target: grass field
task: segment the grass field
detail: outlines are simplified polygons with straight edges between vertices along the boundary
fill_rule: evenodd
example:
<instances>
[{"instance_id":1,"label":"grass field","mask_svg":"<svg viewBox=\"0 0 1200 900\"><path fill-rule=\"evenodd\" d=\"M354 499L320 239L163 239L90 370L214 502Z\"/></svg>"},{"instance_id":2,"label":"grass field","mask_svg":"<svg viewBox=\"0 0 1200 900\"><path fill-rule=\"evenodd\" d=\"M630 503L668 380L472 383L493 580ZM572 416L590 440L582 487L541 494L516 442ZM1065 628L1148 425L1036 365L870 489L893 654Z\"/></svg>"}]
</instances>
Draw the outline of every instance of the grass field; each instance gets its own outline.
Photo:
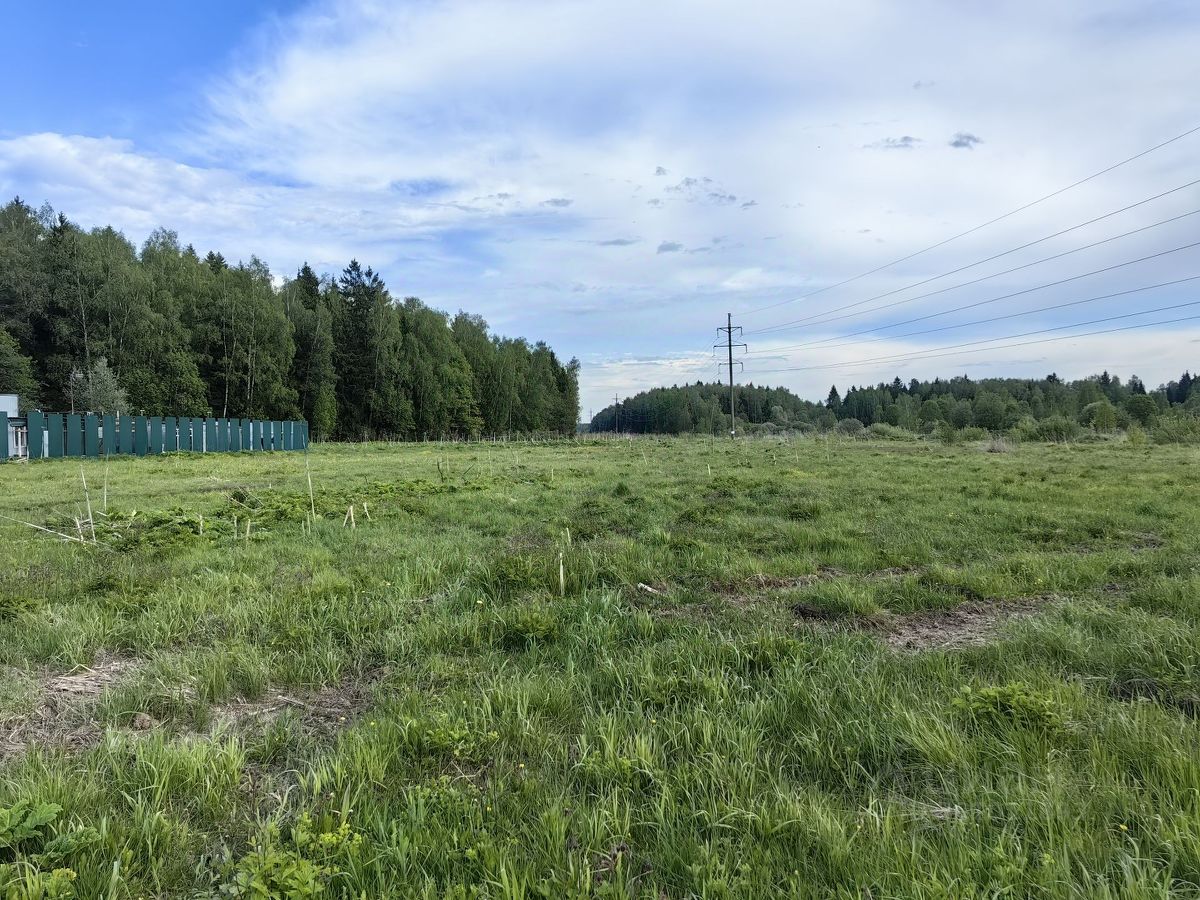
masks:
<instances>
[{"instance_id":1,"label":"grass field","mask_svg":"<svg viewBox=\"0 0 1200 900\"><path fill-rule=\"evenodd\" d=\"M1022 446L1004 454L912 443L643 441L536 444L322 446L311 451L312 504L303 454L192 456L84 462L97 531L93 542L78 461L0 467L0 694L0 882L12 897L905 897L1200 897L1200 453L1193 449L1126 445Z\"/></svg>"}]
</instances>

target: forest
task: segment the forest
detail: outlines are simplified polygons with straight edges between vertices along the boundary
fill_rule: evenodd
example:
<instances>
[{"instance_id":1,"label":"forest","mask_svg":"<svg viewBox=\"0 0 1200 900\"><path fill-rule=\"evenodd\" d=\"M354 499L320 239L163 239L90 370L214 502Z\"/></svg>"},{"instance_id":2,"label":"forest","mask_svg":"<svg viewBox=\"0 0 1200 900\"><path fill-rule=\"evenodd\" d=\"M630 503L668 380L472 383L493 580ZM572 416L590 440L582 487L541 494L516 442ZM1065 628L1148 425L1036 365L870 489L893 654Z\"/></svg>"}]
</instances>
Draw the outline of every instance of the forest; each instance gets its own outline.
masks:
<instances>
[{"instance_id":1,"label":"forest","mask_svg":"<svg viewBox=\"0 0 1200 900\"><path fill-rule=\"evenodd\" d=\"M17 198L0 208L0 392L18 393L26 409L308 420L314 437L340 439L465 437L499 433L575 433L578 414L578 360L563 361L544 343L494 335L481 317L462 312L452 317L411 297L396 299L376 272L352 259L339 276L317 275L307 264L280 282L256 255L234 264L215 250L202 256L170 230L156 229L139 249L112 226L85 230L48 206L36 209Z\"/></svg>"},{"instance_id":2,"label":"forest","mask_svg":"<svg viewBox=\"0 0 1200 900\"><path fill-rule=\"evenodd\" d=\"M1179 379L1149 390L1136 374L1124 381L1107 372L1071 382L1052 374L1040 379L1005 378L973 380L966 376L904 383L900 378L873 386L852 386L843 394L833 385L825 401L816 404L802 399L787 389L739 384L736 393L738 430L751 431L834 429L849 433L870 426L928 433L941 428L985 430L990 433L1023 432L1030 436L1054 439L1072 437L1086 429L1100 432L1153 427L1180 422L1189 435L1200 427L1200 380L1185 371ZM590 427L593 432L619 431L634 433L721 433L729 430L729 387L723 383L699 383L645 391L596 413Z\"/></svg>"}]
</instances>

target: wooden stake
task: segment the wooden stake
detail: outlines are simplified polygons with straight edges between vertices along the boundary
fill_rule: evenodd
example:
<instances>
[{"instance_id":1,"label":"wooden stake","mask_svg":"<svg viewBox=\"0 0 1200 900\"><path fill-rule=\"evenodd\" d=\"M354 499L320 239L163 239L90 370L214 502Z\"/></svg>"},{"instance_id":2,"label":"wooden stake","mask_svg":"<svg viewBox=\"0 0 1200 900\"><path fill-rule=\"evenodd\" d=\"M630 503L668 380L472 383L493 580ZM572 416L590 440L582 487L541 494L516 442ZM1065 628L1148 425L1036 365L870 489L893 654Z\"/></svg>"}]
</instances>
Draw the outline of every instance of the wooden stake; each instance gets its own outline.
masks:
<instances>
[{"instance_id":1,"label":"wooden stake","mask_svg":"<svg viewBox=\"0 0 1200 900\"><path fill-rule=\"evenodd\" d=\"M96 538L93 515L90 500L90 495L87 484L83 466L81 464L81 475L87 508L89 525L91 531L92 543L96 543Z\"/></svg>"},{"instance_id":2,"label":"wooden stake","mask_svg":"<svg viewBox=\"0 0 1200 900\"><path fill-rule=\"evenodd\" d=\"M364 501L362 505L365 515L368 521L371 521L371 517L368 510L367 503Z\"/></svg>"},{"instance_id":3,"label":"wooden stake","mask_svg":"<svg viewBox=\"0 0 1200 900\"><path fill-rule=\"evenodd\" d=\"M0 514L1 518L54 535L68 541L80 541L81 539L74 536L21 520L6 515Z\"/></svg>"},{"instance_id":4,"label":"wooden stake","mask_svg":"<svg viewBox=\"0 0 1200 900\"><path fill-rule=\"evenodd\" d=\"M560 552L558 561L559 565L560 597L565 597L565 578L564 557L562 552Z\"/></svg>"}]
</instances>

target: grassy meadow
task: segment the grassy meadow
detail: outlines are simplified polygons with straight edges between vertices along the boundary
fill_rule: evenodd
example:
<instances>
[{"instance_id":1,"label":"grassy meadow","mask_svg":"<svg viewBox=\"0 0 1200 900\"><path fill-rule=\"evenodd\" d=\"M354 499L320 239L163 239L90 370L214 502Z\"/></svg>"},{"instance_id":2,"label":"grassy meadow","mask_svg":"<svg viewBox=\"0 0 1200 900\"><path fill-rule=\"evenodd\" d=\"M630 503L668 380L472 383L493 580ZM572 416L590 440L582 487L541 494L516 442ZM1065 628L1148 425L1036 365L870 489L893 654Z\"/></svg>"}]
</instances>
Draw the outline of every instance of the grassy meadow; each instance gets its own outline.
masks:
<instances>
[{"instance_id":1,"label":"grassy meadow","mask_svg":"<svg viewBox=\"0 0 1200 900\"><path fill-rule=\"evenodd\" d=\"M1200 451L1125 443L984 447L827 439L731 441L645 439L528 444L323 445L305 453L201 455L95 461L72 460L0 466L0 897L733 898L1200 897Z\"/></svg>"}]
</instances>

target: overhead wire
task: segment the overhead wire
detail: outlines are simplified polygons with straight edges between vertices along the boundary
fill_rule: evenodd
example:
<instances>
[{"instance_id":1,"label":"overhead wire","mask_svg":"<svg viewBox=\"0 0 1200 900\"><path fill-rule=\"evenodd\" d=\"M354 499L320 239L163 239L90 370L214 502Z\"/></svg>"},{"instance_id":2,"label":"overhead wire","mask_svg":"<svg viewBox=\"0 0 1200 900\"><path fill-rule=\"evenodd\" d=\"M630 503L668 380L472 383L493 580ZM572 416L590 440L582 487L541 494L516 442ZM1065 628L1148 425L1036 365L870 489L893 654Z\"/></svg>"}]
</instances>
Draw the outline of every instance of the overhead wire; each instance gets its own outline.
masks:
<instances>
[{"instance_id":1,"label":"overhead wire","mask_svg":"<svg viewBox=\"0 0 1200 900\"><path fill-rule=\"evenodd\" d=\"M811 292L801 297L784 300L741 312L743 317L804 300L836 288L855 282L946 245L1013 216L1106 174L1199 131L1200 124L1147 149L1009 211L935 243L871 269Z\"/></svg>"},{"instance_id":2,"label":"overhead wire","mask_svg":"<svg viewBox=\"0 0 1200 900\"><path fill-rule=\"evenodd\" d=\"M936 358L964 353L982 352L1053 341L1111 333L1143 327L1150 327L1200 319L1196 316L1124 327L1017 344L992 347L978 347L972 350L960 350L966 347L1074 328L1200 305L1200 299L1158 308L1033 331L936 348L929 350L834 363L761 370L748 374L766 374L836 368L876 363L909 362L929 358Z\"/></svg>"},{"instance_id":3,"label":"overhead wire","mask_svg":"<svg viewBox=\"0 0 1200 900\"><path fill-rule=\"evenodd\" d=\"M840 339L874 333L891 328L914 323L978 307L1076 281L1187 250L1200 246L1200 240L1188 244L1065 278L955 307L950 309L924 315L883 326L877 326L798 345L793 348L819 346Z\"/></svg>"},{"instance_id":4,"label":"overhead wire","mask_svg":"<svg viewBox=\"0 0 1200 900\"><path fill-rule=\"evenodd\" d=\"M1200 213L1199 208L1131 230L997 272L928 292L899 300L847 315L827 317L834 313L859 307L867 303L890 296L915 286L937 280L950 274L974 267L977 263L916 283L807 317L749 331L748 335L765 334L789 330L803 326L817 326L869 314L931 297L957 289L986 281L1049 262L1185 219ZM1007 254L1002 252L984 261L990 261ZM1040 241L1023 245L1027 247ZM1199 179L1192 184L1200 184Z\"/></svg>"}]
</instances>

